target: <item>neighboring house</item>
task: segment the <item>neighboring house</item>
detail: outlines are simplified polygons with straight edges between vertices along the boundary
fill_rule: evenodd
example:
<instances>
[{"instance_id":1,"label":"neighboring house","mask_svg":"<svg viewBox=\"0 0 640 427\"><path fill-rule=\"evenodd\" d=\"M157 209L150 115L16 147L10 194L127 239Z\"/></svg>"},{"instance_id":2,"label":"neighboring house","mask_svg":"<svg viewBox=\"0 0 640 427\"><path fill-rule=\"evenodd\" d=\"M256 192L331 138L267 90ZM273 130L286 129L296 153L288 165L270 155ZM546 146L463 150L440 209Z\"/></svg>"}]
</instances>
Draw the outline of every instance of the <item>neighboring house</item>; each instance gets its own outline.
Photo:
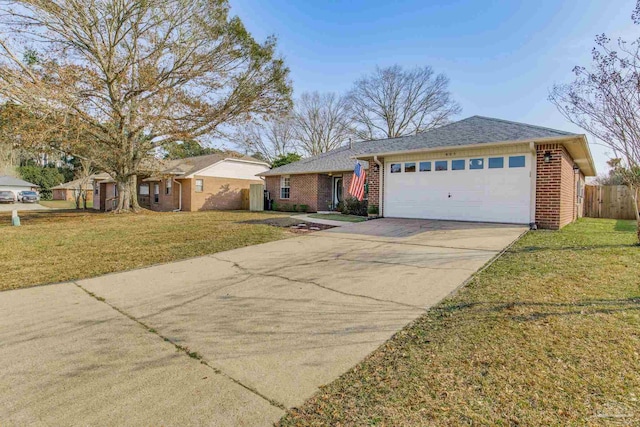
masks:
<instances>
[{"instance_id":1,"label":"neighboring house","mask_svg":"<svg viewBox=\"0 0 640 427\"><path fill-rule=\"evenodd\" d=\"M233 210L242 208L242 190L248 190L251 184L264 184L264 179L255 176L270 169L268 164L248 156L231 156L227 153L221 153L174 160L163 160L161 170L156 176L143 179L138 183L138 199L141 206L157 211L171 211L175 210L190 211L213 210Z\"/></svg>"},{"instance_id":2,"label":"neighboring house","mask_svg":"<svg viewBox=\"0 0 640 427\"><path fill-rule=\"evenodd\" d=\"M94 193L94 176L91 176L83 185L80 179L60 184L51 188L53 200L60 200L75 201L81 187L86 193L87 201L92 201Z\"/></svg>"},{"instance_id":3,"label":"neighboring house","mask_svg":"<svg viewBox=\"0 0 640 427\"><path fill-rule=\"evenodd\" d=\"M116 184L109 174L105 173L92 175L93 185L93 209L104 211L113 211L117 206L117 189Z\"/></svg>"},{"instance_id":4,"label":"neighboring house","mask_svg":"<svg viewBox=\"0 0 640 427\"><path fill-rule=\"evenodd\" d=\"M356 158L367 168L369 204L378 206L380 215L388 217L536 224L542 228L559 229L582 215L583 191L585 176L595 176L596 172L586 136L537 126L478 116L474 116L420 134L390 139L359 142L262 173L271 198L278 204L307 204L312 211L331 210L346 195Z\"/></svg>"},{"instance_id":5,"label":"neighboring house","mask_svg":"<svg viewBox=\"0 0 640 427\"><path fill-rule=\"evenodd\" d=\"M37 191L39 187L38 185L30 183L21 179L10 176L0 176L0 191L12 191L17 200L18 193L22 191Z\"/></svg>"}]
</instances>

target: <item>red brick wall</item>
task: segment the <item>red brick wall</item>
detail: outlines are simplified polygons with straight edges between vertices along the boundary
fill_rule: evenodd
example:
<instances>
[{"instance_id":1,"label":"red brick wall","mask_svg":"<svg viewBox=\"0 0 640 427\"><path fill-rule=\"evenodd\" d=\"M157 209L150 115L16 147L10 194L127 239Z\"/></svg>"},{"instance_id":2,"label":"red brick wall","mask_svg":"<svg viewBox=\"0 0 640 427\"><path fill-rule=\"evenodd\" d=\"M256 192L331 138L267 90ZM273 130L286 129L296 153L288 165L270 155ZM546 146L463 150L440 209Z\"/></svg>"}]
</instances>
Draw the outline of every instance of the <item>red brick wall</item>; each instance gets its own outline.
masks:
<instances>
[{"instance_id":1,"label":"red brick wall","mask_svg":"<svg viewBox=\"0 0 640 427\"><path fill-rule=\"evenodd\" d=\"M577 199L576 191L578 175L576 175L573 169L574 162L566 150L563 150L561 164L561 184L560 182L561 191L560 228L561 228L578 218Z\"/></svg>"},{"instance_id":2,"label":"red brick wall","mask_svg":"<svg viewBox=\"0 0 640 427\"><path fill-rule=\"evenodd\" d=\"M324 174L301 174L297 175L290 175L290 195L289 199L282 199L280 190L281 176L272 176L266 177L266 187L270 194L271 199L275 201L279 208L285 207L291 207L294 205L307 205L310 212L329 210L332 202L333 180L331 176Z\"/></svg>"},{"instance_id":3,"label":"red brick wall","mask_svg":"<svg viewBox=\"0 0 640 427\"><path fill-rule=\"evenodd\" d=\"M370 206L374 205L378 206L379 211L382 214L382 206L379 206L380 202L380 197L379 199L381 185L380 180L380 166L377 165L372 157L368 159L364 159L369 162L369 168L367 171L368 193L368 202ZM379 158L379 160L382 164L384 168L384 159Z\"/></svg>"},{"instance_id":4,"label":"red brick wall","mask_svg":"<svg viewBox=\"0 0 640 427\"><path fill-rule=\"evenodd\" d=\"M352 181L353 174L351 173L345 173L342 175L343 179L343 199L349 198L353 196L349 193L349 189Z\"/></svg>"},{"instance_id":5,"label":"red brick wall","mask_svg":"<svg viewBox=\"0 0 640 427\"><path fill-rule=\"evenodd\" d=\"M333 177L326 175L318 175L317 206L317 210L323 211L327 211L331 209L333 192Z\"/></svg>"},{"instance_id":6,"label":"red brick wall","mask_svg":"<svg viewBox=\"0 0 640 427\"><path fill-rule=\"evenodd\" d=\"M281 180L281 176L272 176L266 177L266 185L271 197L279 207L297 205L307 205L310 212L316 212L318 209L319 174L303 174L301 175L290 175L290 195L289 199L281 199L280 184Z\"/></svg>"},{"instance_id":7,"label":"red brick wall","mask_svg":"<svg viewBox=\"0 0 640 427\"><path fill-rule=\"evenodd\" d=\"M578 177L573 170L574 162L564 147L559 144L542 144L537 146L537 171L536 194L536 222L539 228L559 229L575 220L579 215L580 206L576 205L576 186ZM549 163L544 163L544 156L547 151L552 155Z\"/></svg>"}]
</instances>

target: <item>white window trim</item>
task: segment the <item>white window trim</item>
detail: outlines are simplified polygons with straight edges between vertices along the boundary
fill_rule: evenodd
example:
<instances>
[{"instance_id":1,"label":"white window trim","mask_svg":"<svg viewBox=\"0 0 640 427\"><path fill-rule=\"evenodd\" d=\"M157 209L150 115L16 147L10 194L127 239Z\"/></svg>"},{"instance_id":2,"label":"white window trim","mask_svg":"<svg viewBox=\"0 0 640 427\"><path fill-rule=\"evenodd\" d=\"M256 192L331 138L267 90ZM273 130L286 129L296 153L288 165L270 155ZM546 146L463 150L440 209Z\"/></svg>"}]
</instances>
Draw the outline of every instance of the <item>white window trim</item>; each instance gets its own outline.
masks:
<instances>
[{"instance_id":1,"label":"white window trim","mask_svg":"<svg viewBox=\"0 0 640 427\"><path fill-rule=\"evenodd\" d=\"M291 188L290 177L289 175L282 175L280 181L280 199L286 200L290 199ZM288 189L288 197L283 197L283 189ZM289 181L287 186L285 186L285 180Z\"/></svg>"},{"instance_id":2,"label":"white window trim","mask_svg":"<svg viewBox=\"0 0 640 427\"><path fill-rule=\"evenodd\" d=\"M194 189L196 193L202 193L204 190L204 180L202 179L195 179L194 185ZM198 190L198 181L200 181L200 190Z\"/></svg>"}]
</instances>

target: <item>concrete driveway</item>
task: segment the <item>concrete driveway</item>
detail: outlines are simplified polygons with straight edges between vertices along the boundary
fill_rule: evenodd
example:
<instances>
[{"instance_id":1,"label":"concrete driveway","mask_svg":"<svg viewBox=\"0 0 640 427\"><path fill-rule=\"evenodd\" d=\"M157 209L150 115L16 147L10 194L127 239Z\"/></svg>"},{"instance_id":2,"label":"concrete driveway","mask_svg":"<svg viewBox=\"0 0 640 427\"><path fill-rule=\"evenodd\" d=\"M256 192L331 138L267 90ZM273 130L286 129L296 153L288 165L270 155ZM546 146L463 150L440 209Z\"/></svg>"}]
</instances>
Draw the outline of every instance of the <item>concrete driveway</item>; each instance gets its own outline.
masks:
<instances>
[{"instance_id":1,"label":"concrete driveway","mask_svg":"<svg viewBox=\"0 0 640 427\"><path fill-rule=\"evenodd\" d=\"M38 203L25 203L18 202L14 203L0 203L0 212L10 212L14 210L22 211L39 210L49 210L50 208L43 206Z\"/></svg>"},{"instance_id":2,"label":"concrete driveway","mask_svg":"<svg viewBox=\"0 0 640 427\"><path fill-rule=\"evenodd\" d=\"M271 425L289 408L297 405L357 363L412 320L460 286L464 281L525 231L523 226L412 220L381 219L298 237L159 266L69 283L0 293L0 419L2 424L243 425Z\"/></svg>"}]
</instances>

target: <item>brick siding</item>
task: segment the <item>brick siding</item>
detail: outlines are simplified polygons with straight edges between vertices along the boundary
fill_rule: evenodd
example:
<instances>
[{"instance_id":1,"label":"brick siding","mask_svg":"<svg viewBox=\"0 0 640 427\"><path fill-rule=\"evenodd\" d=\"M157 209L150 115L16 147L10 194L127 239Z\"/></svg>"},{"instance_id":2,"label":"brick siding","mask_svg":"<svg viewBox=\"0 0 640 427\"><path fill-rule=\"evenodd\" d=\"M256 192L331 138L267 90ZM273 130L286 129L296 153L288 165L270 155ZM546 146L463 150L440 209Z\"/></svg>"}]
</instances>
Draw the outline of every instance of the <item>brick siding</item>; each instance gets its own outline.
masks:
<instances>
[{"instance_id":1,"label":"brick siding","mask_svg":"<svg viewBox=\"0 0 640 427\"><path fill-rule=\"evenodd\" d=\"M52 192L52 200L58 200L75 201L75 190L71 189L53 189ZM89 187L86 191L87 201L93 201L93 188Z\"/></svg>"},{"instance_id":2,"label":"brick siding","mask_svg":"<svg viewBox=\"0 0 640 427\"><path fill-rule=\"evenodd\" d=\"M379 199L381 185L380 180L380 165L379 167L371 157L367 159L363 159L368 161L369 165L369 169L367 171L368 193L368 199L369 205L377 205L380 213L382 213L382 206L378 206L380 204L380 197ZM382 164L384 168L384 159L378 159Z\"/></svg>"},{"instance_id":3,"label":"brick siding","mask_svg":"<svg viewBox=\"0 0 640 427\"><path fill-rule=\"evenodd\" d=\"M281 176L272 176L266 177L266 185L271 197L279 207L290 206L294 204L299 205L307 205L310 212L317 212L318 208L318 190L319 174L302 174L300 175L290 175L290 197L287 199L282 199L280 190Z\"/></svg>"},{"instance_id":4,"label":"brick siding","mask_svg":"<svg viewBox=\"0 0 640 427\"><path fill-rule=\"evenodd\" d=\"M318 193L317 204L317 210L323 211L327 211L331 209L333 202L333 177L326 175L318 175L318 188L317 195Z\"/></svg>"},{"instance_id":5,"label":"brick siding","mask_svg":"<svg viewBox=\"0 0 640 427\"><path fill-rule=\"evenodd\" d=\"M536 161L537 171L536 194L536 222L539 228L559 229L570 223L580 216L581 204L577 204L576 186L578 178L583 182L585 177L576 175L573 170L573 160L563 146L559 144L542 144L537 146L537 157ZM549 163L544 163L544 155L548 152L552 155Z\"/></svg>"},{"instance_id":6,"label":"brick siding","mask_svg":"<svg viewBox=\"0 0 640 427\"><path fill-rule=\"evenodd\" d=\"M290 175L290 197L287 199L282 199L280 190L281 180L281 176L270 176L266 177L266 187L270 194L271 199L275 201L279 209L284 207L291 208L295 205L307 205L309 212L325 211L331 209L333 198L333 177L326 174L297 174L295 175ZM343 174L343 194L346 194L348 187Z\"/></svg>"},{"instance_id":7,"label":"brick siding","mask_svg":"<svg viewBox=\"0 0 640 427\"><path fill-rule=\"evenodd\" d=\"M242 189L249 189L251 184L260 184L264 182L259 179L253 180L200 176L194 178L178 180L182 186L182 211L220 210L237 210L242 209ZM172 211L180 208L180 185L173 181L170 194L166 195L166 180L149 182L149 196L139 196L139 202L153 211ZM159 203L154 203L154 186L157 182L160 187ZM196 192L195 184L196 179L203 179L203 192Z\"/></svg>"}]
</instances>

